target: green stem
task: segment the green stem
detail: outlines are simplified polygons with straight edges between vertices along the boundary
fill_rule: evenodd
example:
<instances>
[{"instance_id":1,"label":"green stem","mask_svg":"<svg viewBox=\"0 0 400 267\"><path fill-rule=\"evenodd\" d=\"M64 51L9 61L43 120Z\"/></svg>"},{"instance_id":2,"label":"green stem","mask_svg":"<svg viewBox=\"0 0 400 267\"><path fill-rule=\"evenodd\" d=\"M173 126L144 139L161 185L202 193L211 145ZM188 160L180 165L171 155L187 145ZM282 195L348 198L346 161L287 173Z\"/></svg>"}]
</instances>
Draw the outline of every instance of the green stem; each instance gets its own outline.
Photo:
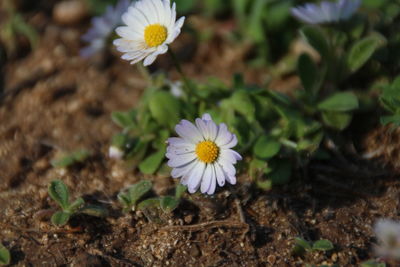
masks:
<instances>
[{"instance_id":1,"label":"green stem","mask_svg":"<svg viewBox=\"0 0 400 267\"><path fill-rule=\"evenodd\" d=\"M168 52L171 57L172 60L176 69L180 75L184 83L184 86L185 92L188 98L190 98L190 97L194 91L194 90L189 80L183 71L180 63L172 49L168 49Z\"/></svg>"},{"instance_id":2,"label":"green stem","mask_svg":"<svg viewBox=\"0 0 400 267\"><path fill-rule=\"evenodd\" d=\"M139 72L142 76L147 82L149 84L151 83L152 79L151 80L151 75L147 67L144 66L143 63L140 63L136 64L136 65Z\"/></svg>"}]
</instances>

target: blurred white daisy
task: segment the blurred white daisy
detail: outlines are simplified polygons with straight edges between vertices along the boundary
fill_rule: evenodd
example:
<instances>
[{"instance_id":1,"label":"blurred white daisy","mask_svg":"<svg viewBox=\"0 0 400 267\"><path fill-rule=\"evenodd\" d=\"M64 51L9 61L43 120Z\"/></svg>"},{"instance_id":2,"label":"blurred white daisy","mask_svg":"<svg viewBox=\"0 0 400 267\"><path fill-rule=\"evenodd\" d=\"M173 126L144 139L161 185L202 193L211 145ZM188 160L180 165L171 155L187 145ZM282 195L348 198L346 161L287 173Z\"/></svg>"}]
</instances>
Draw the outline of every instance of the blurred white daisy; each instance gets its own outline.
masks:
<instances>
[{"instance_id":1,"label":"blurred white daisy","mask_svg":"<svg viewBox=\"0 0 400 267\"><path fill-rule=\"evenodd\" d=\"M383 258L387 258L396 260L400 260L400 223L392 220L386 219L381 219L376 222L374 227L374 231L378 241L378 245L375 248L375 253L379 256Z\"/></svg>"},{"instance_id":2,"label":"blurred white daisy","mask_svg":"<svg viewBox=\"0 0 400 267\"><path fill-rule=\"evenodd\" d=\"M92 27L82 36L82 40L90 44L80 50L80 55L83 57L89 57L104 49L106 47L108 38L109 38L116 27L122 24L121 16L128 8L130 4L131 0L119 0L115 7L111 6L107 6L105 13L101 16L92 18Z\"/></svg>"},{"instance_id":3,"label":"blurred white daisy","mask_svg":"<svg viewBox=\"0 0 400 267\"><path fill-rule=\"evenodd\" d=\"M302 21L306 23L313 24L333 23L349 19L357 10L361 4L361 0L340 0L336 2L324 1L319 4L308 3L302 6L292 8L291 12L293 16Z\"/></svg>"},{"instance_id":4,"label":"blurred white daisy","mask_svg":"<svg viewBox=\"0 0 400 267\"><path fill-rule=\"evenodd\" d=\"M223 123L216 125L209 114L205 114L200 118L195 119L195 125L186 120L182 120L174 129L180 137L169 138L166 156L169 160L168 165L173 168L171 175L174 179L181 177L181 184L186 185L190 193L195 193L200 187L201 193L214 194L217 184L221 187L225 185L225 181L231 184L236 184L236 170L234 166L242 157L235 151L231 149L237 144L237 136L228 131L227 126Z\"/></svg>"},{"instance_id":5,"label":"blurred white daisy","mask_svg":"<svg viewBox=\"0 0 400 267\"><path fill-rule=\"evenodd\" d=\"M171 8L170 0L137 0L122 16L122 20L128 26L121 26L116 29L117 34L122 38L113 41L119 52L123 52L122 59L130 61L132 65L144 59L144 66L152 64L158 55L168 52L168 44L172 43L180 33L185 19L185 16L176 21L176 7L174 2Z\"/></svg>"}]
</instances>

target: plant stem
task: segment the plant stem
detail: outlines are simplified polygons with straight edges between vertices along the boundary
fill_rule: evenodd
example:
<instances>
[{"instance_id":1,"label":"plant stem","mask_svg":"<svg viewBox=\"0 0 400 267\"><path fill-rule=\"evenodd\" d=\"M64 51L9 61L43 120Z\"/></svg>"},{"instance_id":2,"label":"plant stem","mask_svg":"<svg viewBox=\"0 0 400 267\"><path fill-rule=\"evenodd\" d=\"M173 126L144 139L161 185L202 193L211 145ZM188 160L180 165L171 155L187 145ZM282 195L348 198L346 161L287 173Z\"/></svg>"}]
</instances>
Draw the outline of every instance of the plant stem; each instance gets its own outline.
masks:
<instances>
[{"instance_id":1,"label":"plant stem","mask_svg":"<svg viewBox=\"0 0 400 267\"><path fill-rule=\"evenodd\" d=\"M151 75L147 67L144 66L143 63L139 63L137 64L136 65L138 70L140 74L141 74L148 84L150 84L152 80L151 77Z\"/></svg>"},{"instance_id":2,"label":"plant stem","mask_svg":"<svg viewBox=\"0 0 400 267\"><path fill-rule=\"evenodd\" d=\"M184 88L188 98L190 98L191 95L194 91L192 86L191 85L189 80L183 71L180 63L172 49L168 49L168 52L173 62L176 69L180 75L184 83Z\"/></svg>"}]
</instances>

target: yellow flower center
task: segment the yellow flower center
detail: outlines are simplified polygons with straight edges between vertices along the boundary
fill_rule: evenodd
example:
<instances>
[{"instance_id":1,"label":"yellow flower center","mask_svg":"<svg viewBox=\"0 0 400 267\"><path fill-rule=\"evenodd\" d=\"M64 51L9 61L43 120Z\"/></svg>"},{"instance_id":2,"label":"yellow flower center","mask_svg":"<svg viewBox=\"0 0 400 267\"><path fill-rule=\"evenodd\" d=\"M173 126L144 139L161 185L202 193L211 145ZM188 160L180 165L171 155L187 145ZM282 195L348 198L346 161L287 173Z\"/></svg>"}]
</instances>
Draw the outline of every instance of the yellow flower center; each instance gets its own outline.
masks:
<instances>
[{"instance_id":1,"label":"yellow flower center","mask_svg":"<svg viewBox=\"0 0 400 267\"><path fill-rule=\"evenodd\" d=\"M205 163L213 163L218 158L219 154L219 148L214 142L210 141L203 141L199 143L198 143L195 150L196 154L200 161L204 162Z\"/></svg>"},{"instance_id":2,"label":"yellow flower center","mask_svg":"<svg viewBox=\"0 0 400 267\"><path fill-rule=\"evenodd\" d=\"M153 24L146 27L144 33L144 37L146 44L150 47L155 47L161 45L167 38L167 36L168 32L166 27L159 24Z\"/></svg>"}]
</instances>

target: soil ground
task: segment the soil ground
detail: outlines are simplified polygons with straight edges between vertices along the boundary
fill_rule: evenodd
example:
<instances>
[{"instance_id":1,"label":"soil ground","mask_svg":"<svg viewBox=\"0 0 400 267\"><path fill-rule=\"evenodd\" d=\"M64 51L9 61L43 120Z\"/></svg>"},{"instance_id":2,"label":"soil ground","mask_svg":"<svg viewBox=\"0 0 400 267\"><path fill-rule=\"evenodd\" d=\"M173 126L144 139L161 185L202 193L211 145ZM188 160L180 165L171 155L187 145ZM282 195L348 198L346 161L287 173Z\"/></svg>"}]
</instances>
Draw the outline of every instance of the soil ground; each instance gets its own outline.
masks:
<instances>
[{"instance_id":1,"label":"soil ground","mask_svg":"<svg viewBox=\"0 0 400 267\"><path fill-rule=\"evenodd\" d=\"M337 155L330 161L310 162L307 172L294 175L290 184L266 192L256 189L247 176L241 176L237 186L224 188L211 197L196 194L188 195L173 214L157 223L149 221L141 212L122 214L116 196L120 190L144 178L141 174L133 172L123 163L111 160L107 156L110 139L118 130L109 117L112 111L129 109L136 104L146 83L134 67L119 59L117 54L89 61L79 58L80 36L85 26L61 26L53 22L47 13L38 13L31 21L41 32L40 43L34 51L24 56L7 61L4 67L4 90L0 99L0 239L11 251L12 265L19 266L284 266L303 266L307 263L319 265L336 263L340 266L354 266L373 257L374 240L372 226L376 219L384 217L399 219L400 182L389 166L394 166L399 153L397 149L391 149L389 154L384 152L396 141L396 134L385 128L373 129L363 137L364 149L353 154ZM194 46L183 36L176 46L177 51L184 46L193 47L183 57L194 59L184 64L188 74L201 81L214 74L228 82L233 72L244 71L247 82L259 82L264 79L262 71L248 70L243 62L245 51L218 38L207 43ZM49 211L57 207L47 194L47 185L55 178L62 179L71 189L73 199L82 195L87 202L103 205L111 211L109 217L101 219L81 215L72 219L67 227L58 228L49 223ZM333 242L335 250L327 252L311 252L302 257L292 255L294 240L297 235L309 240L327 239ZM66 169L53 168L49 162L60 153L77 150L84 147L92 152L90 159L79 165ZM174 188L174 181L169 177L151 177L156 194L165 194ZM170 68L167 58L162 56L152 71ZM369 153L371 159L361 159L356 155ZM386 159L386 165L374 158ZM177 74L170 71L171 78Z\"/></svg>"}]
</instances>

